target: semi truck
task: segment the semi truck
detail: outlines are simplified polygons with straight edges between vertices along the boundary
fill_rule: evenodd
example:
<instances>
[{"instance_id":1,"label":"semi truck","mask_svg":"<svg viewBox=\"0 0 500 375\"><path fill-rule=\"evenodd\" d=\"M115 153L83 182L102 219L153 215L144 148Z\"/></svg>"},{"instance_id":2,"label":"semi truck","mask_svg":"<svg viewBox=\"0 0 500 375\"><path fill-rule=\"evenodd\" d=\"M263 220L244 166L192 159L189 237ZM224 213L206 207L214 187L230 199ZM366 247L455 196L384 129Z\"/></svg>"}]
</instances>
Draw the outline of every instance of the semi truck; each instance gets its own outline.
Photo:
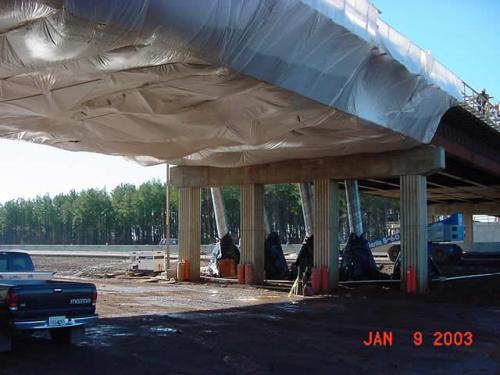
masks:
<instances>
[{"instance_id":1,"label":"semi truck","mask_svg":"<svg viewBox=\"0 0 500 375\"><path fill-rule=\"evenodd\" d=\"M461 213L456 213L442 220L434 222L428 225L428 252L432 259L438 264L444 264L454 262L460 260L463 252L460 246L456 242L464 241L464 232L463 217ZM401 244L393 244L387 251L390 260L395 261L401 249Z\"/></svg>"}]
</instances>

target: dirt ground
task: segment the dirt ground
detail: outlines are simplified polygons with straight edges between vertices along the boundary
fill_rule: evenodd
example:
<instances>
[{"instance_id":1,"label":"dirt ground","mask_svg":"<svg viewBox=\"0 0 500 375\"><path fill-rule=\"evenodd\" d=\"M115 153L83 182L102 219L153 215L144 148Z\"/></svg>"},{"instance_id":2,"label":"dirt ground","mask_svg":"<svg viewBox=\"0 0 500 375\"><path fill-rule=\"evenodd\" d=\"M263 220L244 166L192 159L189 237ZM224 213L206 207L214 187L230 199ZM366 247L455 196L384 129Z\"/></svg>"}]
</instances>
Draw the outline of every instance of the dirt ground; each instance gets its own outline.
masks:
<instances>
[{"instance_id":1,"label":"dirt ground","mask_svg":"<svg viewBox=\"0 0 500 375\"><path fill-rule=\"evenodd\" d=\"M99 290L98 311L101 317L98 323L88 328L86 340L76 347L57 347L45 333L16 337L13 352L0 355L0 374L285 374L485 374L500 375L500 276L433 284L432 292L424 296L407 296L396 287L368 286L354 288L342 287L331 296L289 300L285 292L267 289L212 283L199 284L158 282L150 278L108 278L122 272L127 263L119 259L99 258L34 257L37 268L57 270L59 276L95 282ZM472 345L434 346L434 332L472 333ZM451 274L500 270L495 262L455 265L446 271ZM392 331L393 346L365 346L363 342L371 331ZM417 347L412 340L415 330L423 333L423 344Z\"/></svg>"}]
</instances>

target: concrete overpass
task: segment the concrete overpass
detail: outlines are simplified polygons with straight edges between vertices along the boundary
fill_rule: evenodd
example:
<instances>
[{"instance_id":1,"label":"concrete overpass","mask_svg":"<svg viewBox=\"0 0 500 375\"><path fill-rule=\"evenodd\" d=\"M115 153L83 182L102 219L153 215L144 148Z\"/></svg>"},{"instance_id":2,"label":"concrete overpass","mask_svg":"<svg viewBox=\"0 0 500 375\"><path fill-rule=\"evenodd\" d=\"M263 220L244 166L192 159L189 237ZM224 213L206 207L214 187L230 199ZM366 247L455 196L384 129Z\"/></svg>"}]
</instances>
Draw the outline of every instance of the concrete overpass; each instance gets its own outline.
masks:
<instances>
[{"instance_id":1,"label":"concrete overpass","mask_svg":"<svg viewBox=\"0 0 500 375\"><path fill-rule=\"evenodd\" d=\"M417 271L419 291L427 290L426 229L428 205L438 212L457 204L470 214L498 212L499 158L498 109L474 92L434 58L381 20L377 10L368 1L287 0L258 1L228 0L187 1L183 0L126 2L38 0L2 3L0 9L6 16L0 23L0 137L41 143L73 151L91 151L128 157L145 164L168 162L179 165L172 172L173 182L180 188L180 255L190 260L192 280L199 278L200 186L241 185L242 262L253 264L257 283L263 279L263 183L315 181L315 266L330 268L330 287L335 287L338 277L337 196L342 181L357 179L363 192L384 196L401 197L403 272L412 265Z\"/></svg>"},{"instance_id":2,"label":"concrete overpass","mask_svg":"<svg viewBox=\"0 0 500 375\"><path fill-rule=\"evenodd\" d=\"M500 132L461 107L453 107L443 116L431 145L417 147L409 150L370 154L364 154L314 159L301 159L237 168L197 167L181 166L172 169L172 184L185 188L184 194L192 194L200 187L238 185L251 189L247 196L248 202L241 205L242 239L242 253L251 255L244 260L263 268L263 247L260 253L255 251L263 240L263 224L259 218L264 214L254 209L262 210L263 190L261 186L267 183L289 183L314 181L315 191L315 236L324 235L323 242L315 241L315 259L319 259L331 269L337 267L338 228L333 225L339 219L335 200L346 179L358 179L360 191L365 194L400 199L402 206L402 248L407 250L418 241L416 254L427 254L426 229L428 220L431 216L463 212L467 234L465 246L469 246L473 239L472 215L481 214L500 216ZM184 238L186 256L192 259L197 258L198 254L193 254L188 250L198 248L191 245L192 232ZM419 227L419 239L405 237L405 232L412 231ZM426 270L426 257L412 262L425 261ZM199 216L198 212L185 214ZM245 226L251 228L248 232L244 231ZM332 284L337 281L332 277Z\"/></svg>"}]
</instances>

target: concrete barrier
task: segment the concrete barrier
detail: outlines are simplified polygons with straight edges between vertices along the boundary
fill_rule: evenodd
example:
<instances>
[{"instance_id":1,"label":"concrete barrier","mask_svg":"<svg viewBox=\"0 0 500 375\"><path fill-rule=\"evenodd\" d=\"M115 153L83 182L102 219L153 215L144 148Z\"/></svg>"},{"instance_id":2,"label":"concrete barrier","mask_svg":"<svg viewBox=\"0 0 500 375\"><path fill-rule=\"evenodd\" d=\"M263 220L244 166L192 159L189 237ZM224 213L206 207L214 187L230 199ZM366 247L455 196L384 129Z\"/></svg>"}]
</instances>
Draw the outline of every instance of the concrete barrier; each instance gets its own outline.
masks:
<instances>
[{"instance_id":1,"label":"concrete barrier","mask_svg":"<svg viewBox=\"0 0 500 375\"><path fill-rule=\"evenodd\" d=\"M476 253L489 254L496 253L500 253L500 242L474 242L471 247L471 251Z\"/></svg>"},{"instance_id":2,"label":"concrete barrier","mask_svg":"<svg viewBox=\"0 0 500 375\"><path fill-rule=\"evenodd\" d=\"M500 222L474 222L474 243L500 243Z\"/></svg>"},{"instance_id":3,"label":"concrete barrier","mask_svg":"<svg viewBox=\"0 0 500 375\"><path fill-rule=\"evenodd\" d=\"M165 245L75 245L25 245L17 244L15 245L0 245L0 250L14 250L25 251L33 255L56 256L67 256L71 255L76 256L97 256L120 257L127 257L131 252L138 251L166 251ZM282 245L284 253L295 253L299 251L301 246L300 244ZM201 254L210 255L214 245L201 245ZM170 245L170 251L173 256L178 255L178 245Z\"/></svg>"},{"instance_id":4,"label":"concrete barrier","mask_svg":"<svg viewBox=\"0 0 500 375\"><path fill-rule=\"evenodd\" d=\"M85 251L108 252L120 252L143 251L159 251L163 250L164 246L156 245L28 245L20 244L8 245L0 244L0 250L12 250L35 251L39 250L48 251L61 251L65 252L72 251ZM171 245L171 249L177 249L177 245Z\"/></svg>"}]
</instances>

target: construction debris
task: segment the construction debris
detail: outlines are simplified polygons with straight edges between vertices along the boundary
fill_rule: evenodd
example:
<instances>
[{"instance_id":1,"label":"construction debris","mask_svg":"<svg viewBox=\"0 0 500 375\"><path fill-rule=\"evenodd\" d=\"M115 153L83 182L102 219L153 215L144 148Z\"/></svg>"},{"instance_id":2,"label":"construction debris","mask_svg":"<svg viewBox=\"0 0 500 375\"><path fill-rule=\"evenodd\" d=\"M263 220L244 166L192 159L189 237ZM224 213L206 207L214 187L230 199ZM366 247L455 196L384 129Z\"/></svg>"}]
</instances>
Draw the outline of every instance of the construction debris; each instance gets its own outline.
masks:
<instances>
[{"instance_id":1,"label":"construction debris","mask_svg":"<svg viewBox=\"0 0 500 375\"><path fill-rule=\"evenodd\" d=\"M351 233L342 254L342 259L340 271L340 280L344 281L353 280L372 280L387 279L389 275L380 272L376 264L372 253L369 246L368 242L363 234L359 236L353 233Z\"/></svg>"},{"instance_id":2,"label":"construction debris","mask_svg":"<svg viewBox=\"0 0 500 375\"><path fill-rule=\"evenodd\" d=\"M313 266L314 256L314 235L309 235L311 236L306 236L302 244L302 246L299 252L296 260L294 264L292 264L290 275L291 280L295 279L298 275L302 276L304 272L310 272Z\"/></svg>"},{"instance_id":3,"label":"construction debris","mask_svg":"<svg viewBox=\"0 0 500 375\"><path fill-rule=\"evenodd\" d=\"M234 260L234 270L236 270L236 266L240 261L240 252L237 246L233 242L232 236L228 233L222 237L218 243L216 243L212 251L212 257L208 265L208 271L210 276L217 277L223 277L232 276L223 271L221 274L221 265L224 270L228 269L230 270L233 268L229 267L226 260Z\"/></svg>"},{"instance_id":4,"label":"construction debris","mask_svg":"<svg viewBox=\"0 0 500 375\"><path fill-rule=\"evenodd\" d=\"M288 278L289 271L287 263L282 249L281 242L279 235L275 232L271 232L267 237L265 241L264 247L265 251L265 270L267 279L278 280L283 280Z\"/></svg>"}]
</instances>

